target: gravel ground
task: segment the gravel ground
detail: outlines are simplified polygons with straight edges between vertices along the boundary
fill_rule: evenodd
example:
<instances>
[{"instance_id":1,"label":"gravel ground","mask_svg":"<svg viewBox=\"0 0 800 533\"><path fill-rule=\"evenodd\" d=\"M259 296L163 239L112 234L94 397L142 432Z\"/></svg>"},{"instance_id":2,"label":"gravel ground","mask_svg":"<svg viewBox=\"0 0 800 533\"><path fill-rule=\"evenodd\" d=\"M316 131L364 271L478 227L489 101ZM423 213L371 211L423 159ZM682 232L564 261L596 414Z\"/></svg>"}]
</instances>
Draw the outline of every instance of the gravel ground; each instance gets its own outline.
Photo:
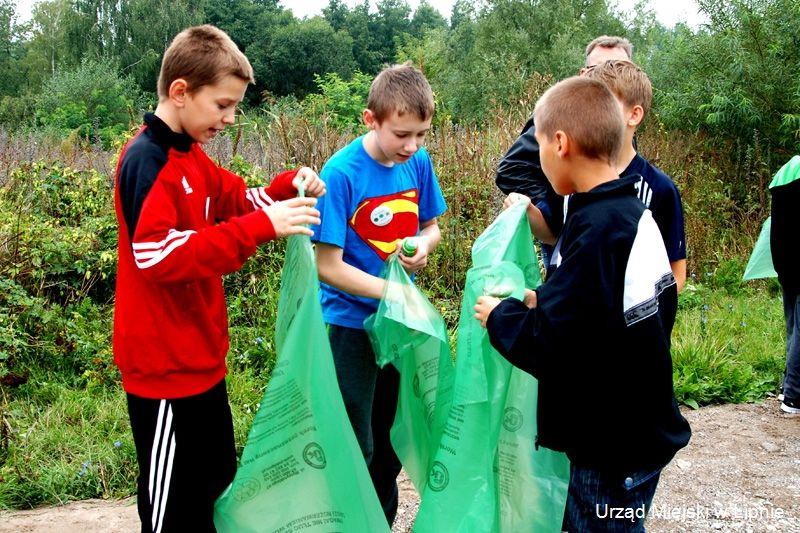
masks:
<instances>
[{"instance_id":1,"label":"gravel ground","mask_svg":"<svg viewBox=\"0 0 800 533\"><path fill-rule=\"evenodd\" d=\"M694 434L690 445L679 453L663 473L647 525L648 532L760 532L765 531L800 532L800 418L783 415L779 410L777 401L773 399L764 403L708 407L684 413L692 425ZM139 531L134 499L119 501L90 500L61 506L27 511L0 511L0 531L90 533ZM418 506L418 495L409 481L403 474L400 480L400 506L392 532L410 533Z\"/></svg>"}]
</instances>

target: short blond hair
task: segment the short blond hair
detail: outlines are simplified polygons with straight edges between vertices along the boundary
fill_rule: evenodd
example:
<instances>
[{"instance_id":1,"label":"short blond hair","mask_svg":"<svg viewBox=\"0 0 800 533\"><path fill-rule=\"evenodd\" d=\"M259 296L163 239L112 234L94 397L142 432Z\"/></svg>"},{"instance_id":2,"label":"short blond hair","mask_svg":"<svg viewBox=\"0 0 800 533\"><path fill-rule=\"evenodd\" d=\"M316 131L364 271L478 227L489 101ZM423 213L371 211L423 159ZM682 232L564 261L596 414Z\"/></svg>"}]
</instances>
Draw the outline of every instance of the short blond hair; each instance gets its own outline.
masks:
<instances>
[{"instance_id":1,"label":"short blond hair","mask_svg":"<svg viewBox=\"0 0 800 533\"><path fill-rule=\"evenodd\" d=\"M581 154L590 159L602 160L612 165L616 163L623 144L624 122L618 105L613 95L606 85L596 80L575 76L559 82L546 91L538 101L534 113L536 131L550 140L558 130L563 131L575 144Z\"/></svg>"},{"instance_id":2,"label":"short blond hair","mask_svg":"<svg viewBox=\"0 0 800 533\"><path fill-rule=\"evenodd\" d=\"M422 120L426 120L432 116L434 111L434 99L432 90L430 85L422 72L408 62L401 65L396 65L383 69L375 78L370 87L367 104L367 108L371 110L379 123L389 116L395 111L400 115L412 113Z\"/></svg>"},{"instance_id":3,"label":"short blond hair","mask_svg":"<svg viewBox=\"0 0 800 533\"><path fill-rule=\"evenodd\" d=\"M588 65L588 57L596 47L607 48L622 48L626 53L629 59L632 59L633 47L630 41L624 37L603 35L591 41L587 46L585 50L585 56Z\"/></svg>"},{"instance_id":4,"label":"short blond hair","mask_svg":"<svg viewBox=\"0 0 800 533\"><path fill-rule=\"evenodd\" d=\"M247 58L225 32L212 25L202 25L188 28L177 34L164 54L157 86L159 99L167 98L171 83L180 78L186 80L189 92L194 92L207 85L212 85L228 75L233 75L249 83L255 82L252 66Z\"/></svg>"},{"instance_id":5,"label":"short blond hair","mask_svg":"<svg viewBox=\"0 0 800 533\"><path fill-rule=\"evenodd\" d=\"M643 70L632 62L621 60L610 60L592 67L588 67L583 74L584 77L601 81L628 107L641 106L643 110L643 116L647 116L652 104L652 86L648 76Z\"/></svg>"}]
</instances>

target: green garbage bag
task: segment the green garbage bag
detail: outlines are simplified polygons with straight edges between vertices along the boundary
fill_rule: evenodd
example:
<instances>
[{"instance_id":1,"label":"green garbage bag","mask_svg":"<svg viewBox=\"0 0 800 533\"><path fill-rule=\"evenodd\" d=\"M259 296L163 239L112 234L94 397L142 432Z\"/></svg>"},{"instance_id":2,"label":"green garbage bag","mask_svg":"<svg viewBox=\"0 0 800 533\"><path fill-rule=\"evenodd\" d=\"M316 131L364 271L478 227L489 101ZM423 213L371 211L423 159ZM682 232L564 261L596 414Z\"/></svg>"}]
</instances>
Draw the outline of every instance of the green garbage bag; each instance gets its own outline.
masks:
<instances>
[{"instance_id":1,"label":"green garbage bag","mask_svg":"<svg viewBox=\"0 0 800 533\"><path fill-rule=\"evenodd\" d=\"M800 156L795 155L783 166L779 170L774 177L769 186L769 189L782 186L787 185L800 178Z\"/></svg>"},{"instance_id":2,"label":"green garbage bag","mask_svg":"<svg viewBox=\"0 0 800 533\"><path fill-rule=\"evenodd\" d=\"M768 217L764 223L745 270L743 280L749 280L773 277L778 277L773 265L770 242L771 217Z\"/></svg>"},{"instance_id":3,"label":"green garbage bag","mask_svg":"<svg viewBox=\"0 0 800 533\"><path fill-rule=\"evenodd\" d=\"M535 450L537 382L533 377L513 367L492 348L486 332L474 318L473 306L479 295L513 296L522 299L525 287L533 289L541 282L526 213L527 203L519 203L504 211L475 242L472 249L473 268L468 271L459 323L453 396L447 415L440 442L435 454L414 528L417 533L560 531L567 494L569 463L565 455L542 448Z\"/></svg>"},{"instance_id":4,"label":"green garbage bag","mask_svg":"<svg viewBox=\"0 0 800 533\"><path fill-rule=\"evenodd\" d=\"M764 223L745 270L743 280L777 277L772 260L770 237L771 225L771 216ZM800 178L800 156L795 155L784 165L778 171L769 185L769 189L785 186Z\"/></svg>"},{"instance_id":5,"label":"green garbage bag","mask_svg":"<svg viewBox=\"0 0 800 533\"><path fill-rule=\"evenodd\" d=\"M370 338L379 365L393 364L400 373L400 382L397 411L390 434L392 445L408 475L420 494L424 495L433 452L438 445L445 420L446 410L434 408L441 403L450 404L454 371L446 325L441 315L422 292L415 286L395 255L388 260L382 276L388 282L377 311L365 320L364 326ZM439 419L434 418L438 411Z\"/></svg>"},{"instance_id":6,"label":"green garbage bag","mask_svg":"<svg viewBox=\"0 0 800 533\"><path fill-rule=\"evenodd\" d=\"M318 281L312 247L308 236L293 236L288 241L281 285L276 333L278 359L252 427L234 480L216 502L214 520L219 532L268 532L272 533L345 531L358 533L389 532L388 527L346 412L338 386L331 351L318 297Z\"/></svg>"}]
</instances>

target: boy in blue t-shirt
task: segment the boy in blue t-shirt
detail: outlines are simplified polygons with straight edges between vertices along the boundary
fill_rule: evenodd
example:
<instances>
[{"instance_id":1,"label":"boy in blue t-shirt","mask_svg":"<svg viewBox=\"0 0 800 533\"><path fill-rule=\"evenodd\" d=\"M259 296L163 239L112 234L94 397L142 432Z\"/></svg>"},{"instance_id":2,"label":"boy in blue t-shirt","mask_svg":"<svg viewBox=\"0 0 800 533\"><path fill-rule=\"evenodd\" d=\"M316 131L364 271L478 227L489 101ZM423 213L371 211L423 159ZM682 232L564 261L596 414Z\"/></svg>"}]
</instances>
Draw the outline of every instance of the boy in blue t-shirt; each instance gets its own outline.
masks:
<instances>
[{"instance_id":1,"label":"boy in blue t-shirt","mask_svg":"<svg viewBox=\"0 0 800 533\"><path fill-rule=\"evenodd\" d=\"M363 324L365 318L376 311L386 283L379 276L387 258L396 251L398 242L407 237L419 235L417 252L409 258L399 254L400 263L412 275L426 265L428 255L441 240L436 218L445 212L446 207L429 155L422 145L430 127L434 106L432 90L421 72L409 65L397 65L383 70L372 82L363 119L370 131L334 154L320 172L327 185L327 194L317 206L321 214L321 224L314 228L323 313L328 328L337 376L347 412L360 445L389 524L393 523L398 501L396 479L401 467L389 441L389 431L395 416L399 376L394 368L379 369Z\"/></svg>"}]
</instances>

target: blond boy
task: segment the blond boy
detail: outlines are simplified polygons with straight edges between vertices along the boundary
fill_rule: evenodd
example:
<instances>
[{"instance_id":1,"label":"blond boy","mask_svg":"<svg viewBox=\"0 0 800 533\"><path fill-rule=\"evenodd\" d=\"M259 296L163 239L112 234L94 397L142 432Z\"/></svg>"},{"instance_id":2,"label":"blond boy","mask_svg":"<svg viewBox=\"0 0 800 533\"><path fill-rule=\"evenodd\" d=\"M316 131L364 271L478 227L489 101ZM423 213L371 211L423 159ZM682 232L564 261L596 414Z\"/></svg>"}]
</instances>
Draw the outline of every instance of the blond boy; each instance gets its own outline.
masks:
<instances>
[{"instance_id":1,"label":"blond boy","mask_svg":"<svg viewBox=\"0 0 800 533\"><path fill-rule=\"evenodd\" d=\"M260 243L293 234L311 234L304 225L319 223L314 198L294 198L299 180L304 179L309 196L321 196L326 185L308 168L280 173L268 187L247 188L242 179L213 163L200 148L235 120L235 111L254 75L247 59L225 33L212 26L191 27L177 35L165 53L158 82L159 103L154 113L145 114L143 127L123 149L117 169L115 199L119 235L113 347L126 395L139 468L138 507L143 532L213 531L213 502L232 480L236 467L233 427L225 384L228 332L222 275L238 270Z\"/></svg>"},{"instance_id":2,"label":"blond boy","mask_svg":"<svg viewBox=\"0 0 800 533\"><path fill-rule=\"evenodd\" d=\"M561 81L546 92L535 107L534 120L542 169L557 194L570 196L569 209L555 254L557 268L537 291L526 291L524 301L481 297L475 307L475 317L486 326L493 346L510 362L539 379L537 444L566 453L572 463L565 522L568 531L641 531L663 467L690 440L690 427L679 411L673 395L670 337L677 306L676 284L657 225L636 194L636 178L618 178L617 163L623 144L624 123L615 97L602 82L576 77Z\"/></svg>"},{"instance_id":3,"label":"blond boy","mask_svg":"<svg viewBox=\"0 0 800 533\"><path fill-rule=\"evenodd\" d=\"M647 74L632 62L625 60L609 60L584 69L583 76L601 81L607 85L616 98L622 110L625 127L623 145L617 167L620 177L638 176L637 190L639 198L652 213L663 239L670 262L671 269L676 278L678 291L682 290L686 277L686 244L682 203L678 189L671 178L638 153L633 141L635 133L649 112L652 101L652 86Z\"/></svg>"}]
</instances>

